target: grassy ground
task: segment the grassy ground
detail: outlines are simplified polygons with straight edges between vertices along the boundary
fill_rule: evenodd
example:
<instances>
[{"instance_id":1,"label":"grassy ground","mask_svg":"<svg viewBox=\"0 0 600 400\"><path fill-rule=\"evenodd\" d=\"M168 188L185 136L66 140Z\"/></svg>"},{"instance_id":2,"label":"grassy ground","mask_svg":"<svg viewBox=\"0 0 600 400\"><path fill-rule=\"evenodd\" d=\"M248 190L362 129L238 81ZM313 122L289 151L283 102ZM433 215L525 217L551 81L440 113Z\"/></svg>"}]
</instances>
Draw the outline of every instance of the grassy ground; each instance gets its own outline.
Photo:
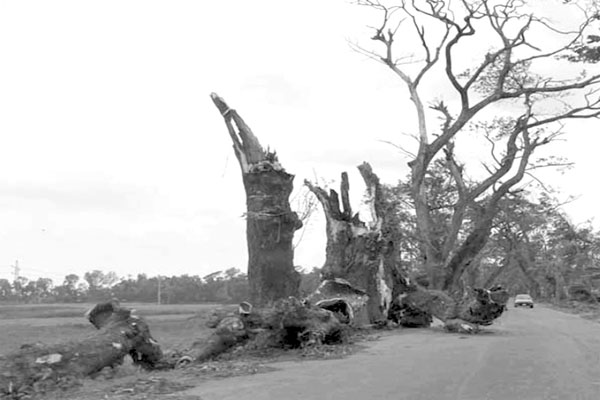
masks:
<instances>
[{"instance_id":1,"label":"grassy ground","mask_svg":"<svg viewBox=\"0 0 600 400\"><path fill-rule=\"evenodd\" d=\"M219 379L225 377L260 373L273 370L268 364L274 360L293 359L338 358L349 354L359 347L354 344L348 344L290 351L272 350L253 353L236 351L222 355L217 360L179 370L149 372L138 369L128 360L115 370L106 369L95 378L82 380L80 385L65 392L44 394L41 398L49 400L154 399L196 386L208 379ZM18 349L22 344L39 342L51 344L81 339L92 333L96 329L82 316L93 304L56 304L52 305L0 305L0 354L5 354ZM213 309L221 306L215 305L161 305L124 303L123 306L136 309L138 314L148 321L153 337L160 343L163 351L184 350L191 347L193 342L207 338L212 331L204 325ZM353 340L374 339L374 335L357 335Z\"/></svg>"},{"instance_id":2,"label":"grassy ground","mask_svg":"<svg viewBox=\"0 0 600 400\"><path fill-rule=\"evenodd\" d=\"M51 344L80 339L91 333L96 329L82 316L93 304L56 304L52 305L0 305L0 354L5 354L19 348L22 344L40 342ZM150 325L154 338L162 344L164 349L188 347L194 341L207 336L209 331L204 324L210 312L217 305L164 305L125 303L124 306L137 310L137 314L147 319Z\"/></svg>"},{"instance_id":3,"label":"grassy ground","mask_svg":"<svg viewBox=\"0 0 600 400\"><path fill-rule=\"evenodd\" d=\"M575 314L579 315L583 318L595 321L600 323L600 304L587 303L572 301L561 301L563 302L549 304L549 306L558 310Z\"/></svg>"}]
</instances>

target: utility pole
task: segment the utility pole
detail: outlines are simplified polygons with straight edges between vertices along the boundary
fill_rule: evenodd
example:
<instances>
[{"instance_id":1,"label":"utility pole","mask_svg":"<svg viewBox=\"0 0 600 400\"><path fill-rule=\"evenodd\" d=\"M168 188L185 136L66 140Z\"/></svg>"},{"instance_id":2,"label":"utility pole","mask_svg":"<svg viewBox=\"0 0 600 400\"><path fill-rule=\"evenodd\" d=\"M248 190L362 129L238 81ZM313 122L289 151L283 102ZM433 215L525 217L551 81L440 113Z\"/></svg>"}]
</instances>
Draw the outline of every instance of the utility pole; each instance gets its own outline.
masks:
<instances>
[{"instance_id":1,"label":"utility pole","mask_svg":"<svg viewBox=\"0 0 600 400\"><path fill-rule=\"evenodd\" d=\"M158 287L157 300L157 304L160 305L161 305L161 277L162 276L158 275Z\"/></svg>"},{"instance_id":2,"label":"utility pole","mask_svg":"<svg viewBox=\"0 0 600 400\"><path fill-rule=\"evenodd\" d=\"M13 282L17 280L20 274L19 260L15 260L15 264L13 266L13 275L14 277Z\"/></svg>"}]
</instances>

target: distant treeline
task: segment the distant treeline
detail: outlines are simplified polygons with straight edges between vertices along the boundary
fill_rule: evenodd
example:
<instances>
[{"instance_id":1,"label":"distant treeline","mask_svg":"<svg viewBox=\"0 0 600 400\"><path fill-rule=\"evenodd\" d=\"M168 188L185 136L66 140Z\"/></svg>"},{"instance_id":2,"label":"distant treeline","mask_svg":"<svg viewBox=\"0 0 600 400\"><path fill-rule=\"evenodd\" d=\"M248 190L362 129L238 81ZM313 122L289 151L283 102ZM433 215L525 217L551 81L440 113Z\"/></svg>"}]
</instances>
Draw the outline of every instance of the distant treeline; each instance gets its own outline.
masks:
<instances>
[{"instance_id":1,"label":"distant treeline","mask_svg":"<svg viewBox=\"0 0 600 400\"><path fill-rule=\"evenodd\" d=\"M219 271L203 277L192 275L149 277L145 274L138 274L137 277L120 278L113 272L105 273L99 270L88 271L81 277L75 274L68 274L60 285L56 285L49 277L31 280L21 276L12 282L0 278L0 302L23 303L52 303L93 302L115 297L121 301L140 302L159 302L163 304L200 303L206 302L235 303L248 300L249 289L247 275L234 267L223 271ZM316 288L319 282L320 270L314 268L311 272L300 271L302 278L300 290L302 295L310 293Z\"/></svg>"}]
</instances>

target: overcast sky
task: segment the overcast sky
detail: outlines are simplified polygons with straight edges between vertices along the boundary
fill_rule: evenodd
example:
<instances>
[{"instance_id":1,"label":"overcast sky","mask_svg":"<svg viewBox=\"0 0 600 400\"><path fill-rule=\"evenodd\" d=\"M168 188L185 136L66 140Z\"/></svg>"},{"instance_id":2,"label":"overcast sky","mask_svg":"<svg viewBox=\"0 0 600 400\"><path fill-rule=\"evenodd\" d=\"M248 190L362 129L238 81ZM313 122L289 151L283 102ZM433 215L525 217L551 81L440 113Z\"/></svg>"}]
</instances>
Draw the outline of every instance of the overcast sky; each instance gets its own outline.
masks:
<instances>
[{"instance_id":1,"label":"overcast sky","mask_svg":"<svg viewBox=\"0 0 600 400\"><path fill-rule=\"evenodd\" d=\"M277 150L284 168L296 175L296 188L306 179L335 180L344 169L350 172L355 199L360 198L362 188L355 166L368 160L385 182L392 183L407 173L406 158L381 140L406 141L402 133L414 130L411 104L400 83L384 67L349 49L348 40L368 43L368 13L344 0L114 1L0 1L0 278L11 278L12 266L17 259L24 277L48 276L59 284L65 275L99 269L123 275L143 273L150 275L206 274L231 267L246 269L245 202L240 172L223 120L208 97L214 90L243 116L263 144ZM599 217L600 192L596 184L598 137L596 122L568 126L568 140L551 150L578 162L575 168L563 175L553 175L550 183L580 198L567 208L575 223ZM309 268L323 265L325 244L324 227L320 213L308 223L296 252L296 264ZM424 87L432 99L438 95L435 81Z\"/></svg>"}]
</instances>

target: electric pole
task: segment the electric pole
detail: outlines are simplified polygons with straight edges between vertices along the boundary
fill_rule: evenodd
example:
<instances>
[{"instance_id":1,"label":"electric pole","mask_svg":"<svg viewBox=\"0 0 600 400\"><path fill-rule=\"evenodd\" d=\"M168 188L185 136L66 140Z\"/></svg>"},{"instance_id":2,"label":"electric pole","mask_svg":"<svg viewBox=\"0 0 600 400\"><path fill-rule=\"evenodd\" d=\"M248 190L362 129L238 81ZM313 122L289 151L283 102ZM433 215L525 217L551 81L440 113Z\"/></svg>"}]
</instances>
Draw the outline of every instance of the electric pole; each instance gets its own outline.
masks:
<instances>
[{"instance_id":1,"label":"electric pole","mask_svg":"<svg viewBox=\"0 0 600 400\"><path fill-rule=\"evenodd\" d=\"M161 303L161 277L159 274L157 278L158 280L158 287L157 300L157 304L160 305Z\"/></svg>"},{"instance_id":2,"label":"electric pole","mask_svg":"<svg viewBox=\"0 0 600 400\"><path fill-rule=\"evenodd\" d=\"M13 274L14 278L13 282L17 280L20 274L19 260L15 260L15 264L13 266Z\"/></svg>"}]
</instances>

